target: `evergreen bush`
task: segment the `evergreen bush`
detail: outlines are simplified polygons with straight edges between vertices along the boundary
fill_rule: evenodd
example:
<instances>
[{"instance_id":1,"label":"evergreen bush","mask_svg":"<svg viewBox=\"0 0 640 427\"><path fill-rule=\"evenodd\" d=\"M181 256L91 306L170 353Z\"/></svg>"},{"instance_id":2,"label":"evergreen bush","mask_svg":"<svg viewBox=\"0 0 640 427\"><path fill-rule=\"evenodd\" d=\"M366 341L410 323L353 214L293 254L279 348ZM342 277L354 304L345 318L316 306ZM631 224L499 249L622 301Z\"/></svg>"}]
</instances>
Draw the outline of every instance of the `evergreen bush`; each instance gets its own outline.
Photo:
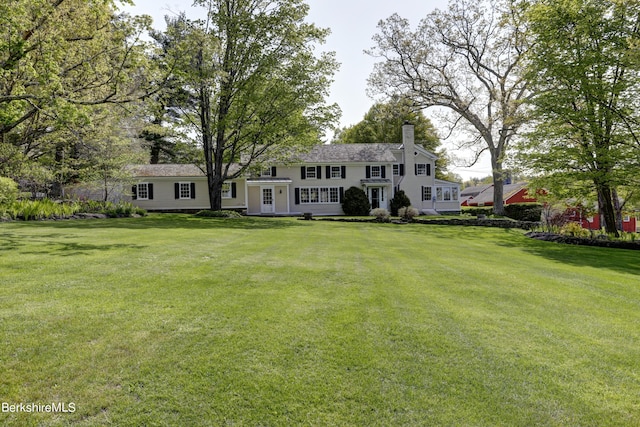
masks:
<instances>
[{"instance_id":1,"label":"evergreen bush","mask_svg":"<svg viewBox=\"0 0 640 427\"><path fill-rule=\"evenodd\" d=\"M365 192L359 188L354 186L346 190L343 198L342 209L346 215L355 216L367 216L372 208Z\"/></svg>"},{"instance_id":2,"label":"evergreen bush","mask_svg":"<svg viewBox=\"0 0 640 427\"><path fill-rule=\"evenodd\" d=\"M390 202L391 216L398 216L399 209L405 207L412 206L409 198L403 190L398 190L393 197Z\"/></svg>"},{"instance_id":3,"label":"evergreen bush","mask_svg":"<svg viewBox=\"0 0 640 427\"><path fill-rule=\"evenodd\" d=\"M541 220L542 212L542 205L538 204L530 204L513 204L505 205L505 215L510 218L521 221L525 221L538 222Z\"/></svg>"}]
</instances>

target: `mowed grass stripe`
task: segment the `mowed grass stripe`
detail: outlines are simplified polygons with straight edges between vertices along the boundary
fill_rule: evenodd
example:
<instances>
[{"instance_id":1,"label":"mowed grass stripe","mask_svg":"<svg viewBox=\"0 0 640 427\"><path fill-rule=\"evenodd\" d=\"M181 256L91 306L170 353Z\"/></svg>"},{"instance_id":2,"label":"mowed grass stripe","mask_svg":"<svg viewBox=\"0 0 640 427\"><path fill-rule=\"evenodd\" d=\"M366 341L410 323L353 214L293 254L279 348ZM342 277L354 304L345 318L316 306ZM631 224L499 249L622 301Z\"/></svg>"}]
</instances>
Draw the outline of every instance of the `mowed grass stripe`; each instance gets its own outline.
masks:
<instances>
[{"instance_id":1,"label":"mowed grass stripe","mask_svg":"<svg viewBox=\"0 0 640 427\"><path fill-rule=\"evenodd\" d=\"M594 248L565 247L527 239L516 231L412 225L404 226L249 218L238 220L199 219L180 215L152 216L143 219L53 223L3 224L2 277L0 317L3 324L2 375L0 393L7 402L75 401L79 409L73 414L1 414L9 423L56 425L221 425L615 425L639 423L639 320L638 261L635 253Z\"/></svg>"}]
</instances>

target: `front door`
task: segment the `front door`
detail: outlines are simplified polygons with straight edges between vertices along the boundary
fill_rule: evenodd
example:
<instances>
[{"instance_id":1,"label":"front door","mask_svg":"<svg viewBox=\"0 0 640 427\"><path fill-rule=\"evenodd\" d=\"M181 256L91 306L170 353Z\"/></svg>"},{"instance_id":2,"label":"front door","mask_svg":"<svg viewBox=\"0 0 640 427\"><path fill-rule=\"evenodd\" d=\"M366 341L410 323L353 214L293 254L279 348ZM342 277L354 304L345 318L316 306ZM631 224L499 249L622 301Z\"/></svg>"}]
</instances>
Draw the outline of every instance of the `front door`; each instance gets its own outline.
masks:
<instances>
[{"instance_id":1,"label":"front door","mask_svg":"<svg viewBox=\"0 0 640 427\"><path fill-rule=\"evenodd\" d=\"M381 197L381 189L379 188L375 188L375 187L370 189L370 200L372 209L375 209L380 207Z\"/></svg>"},{"instance_id":2,"label":"front door","mask_svg":"<svg viewBox=\"0 0 640 427\"><path fill-rule=\"evenodd\" d=\"M274 213L274 187L261 187L261 213Z\"/></svg>"}]
</instances>

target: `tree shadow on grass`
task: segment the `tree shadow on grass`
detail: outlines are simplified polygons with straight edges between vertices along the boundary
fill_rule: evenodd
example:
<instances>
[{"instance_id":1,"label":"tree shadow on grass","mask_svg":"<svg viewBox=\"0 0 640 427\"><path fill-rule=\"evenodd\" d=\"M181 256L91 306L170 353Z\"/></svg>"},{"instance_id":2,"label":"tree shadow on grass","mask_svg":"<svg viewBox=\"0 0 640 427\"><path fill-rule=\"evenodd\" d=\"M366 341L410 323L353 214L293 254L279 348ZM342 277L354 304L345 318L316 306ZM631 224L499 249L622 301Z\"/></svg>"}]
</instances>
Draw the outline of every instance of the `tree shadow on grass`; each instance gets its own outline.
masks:
<instances>
[{"instance_id":1,"label":"tree shadow on grass","mask_svg":"<svg viewBox=\"0 0 640 427\"><path fill-rule=\"evenodd\" d=\"M4 251L18 251L22 254L27 255L49 255L54 254L62 256L68 256L85 255L95 251L106 251L116 249L126 249L143 250L147 246L132 244L101 244L70 242L65 242L64 239L72 237L61 233L52 233L34 236L32 235L18 235L14 233L3 233L0 237L0 254ZM47 248L40 250L22 250L26 247L33 247L34 244Z\"/></svg>"},{"instance_id":2,"label":"tree shadow on grass","mask_svg":"<svg viewBox=\"0 0 640 427\"><path fill-rule=\"evenodd\" d=\"M279 229L304 226L309 226L309 221L300 221L295 218L271 217L214 218L205 218L187 214L152 214L146 217L131 218L87 219L77 219L53 221L37 221L21 222L24 226L61 229L73 229L77 228L88 229L130 229L134 230L155 229L210 229L215 228L226 229Z\"/></svg>"},{"instance_id":3,"label":"tree shadow on grass","mask_svg":"<svg viewBox=\"0 0 640 427\"><path fill-rule=\"evenodd\" d=\"M511 234L508 238L505 232L505 238L497 243L503 246L518 248L533 255L557 262L583 267L588 267L604 269L608 269L627 274L640 275L640 252L636 250L582 246L537 240L524 236L516 238Z\"/></svg>"}]
</instances>

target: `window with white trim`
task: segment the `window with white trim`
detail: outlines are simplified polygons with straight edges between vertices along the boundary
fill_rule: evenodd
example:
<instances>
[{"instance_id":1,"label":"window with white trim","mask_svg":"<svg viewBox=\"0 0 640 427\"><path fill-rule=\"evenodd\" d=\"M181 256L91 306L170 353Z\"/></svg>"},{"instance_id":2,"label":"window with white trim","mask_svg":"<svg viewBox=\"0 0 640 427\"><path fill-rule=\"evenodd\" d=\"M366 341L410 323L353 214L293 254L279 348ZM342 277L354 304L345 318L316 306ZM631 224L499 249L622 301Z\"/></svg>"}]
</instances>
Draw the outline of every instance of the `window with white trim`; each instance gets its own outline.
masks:
<instances>
[{"instance_id":1,"label":"window with white trim","mask_svg":"<svg viewBox=\"0 0 640 427\"><path fill-rule=\"evenodd\" d=\"M427 176L428 174L428 165L426 164L416 164L416 175L421 176Z\"/></svg>"},{"instance_id":2,"label":"window with white trim","mask_svg":"<svg viewBox=\"0 0 640 427\"><path fill-rule=\"evenodd\" d=\"M270 167L268 167L264 169L263 168L260 174L261 177L271 177L272 175L272 168Z\"/></svg>"},{"instance_id":3,"label":"window with white trim","mask_svg":"<svg viewBox=\"0 0 640 427\"><path fill-rule=\"evenodd\" d=\"M147 183L138 183L137 186L137 199L140 200L149 200L149 184Z\"/></svg>"},{"instance_id":4,"label":"window with white trim","mask_svg":"<svg viewBox=\"0 0 640 427\"><path fill-rule=\"evenodd\" d=\"M228 199L232 198L232 184L229 182L224 182L222 185L221 197L224 199Z\"/></svg>"},{"instance_id":5,"label":"window with white trim","mask_svg":"<svg viewBox=\"0 0 640 427\"><path fill-rule=\"evenodd\" d=\"M378 165L374 165L372 166L371 167L371 178L380 178L382 175L382 167Z\"/></svg>"},{"instance_id":6,"label":"window with white trim","mask_svg":"<svg viewBox=\"0 0 640 427\"><path fill-rule=\"evenodd\" d=\"M191 183L187 182L180 182L179 185L179 199L190 199L191 197Z\"/></svg>"},{"instance_id":7,"label":"window with white trim","mask_svg":"<svg viewBox=\"0 0 640 427\"><path fill-rule=\"evenodd\" d=\"M300 204L335 204L339 203L339 187L303 187L299 189L300 195Z\"/></svg>"},{"instance_id":8,"label":"window with white trim","mask_svg":"<svg viewBox=\"0 0 640 427\"><path fill-rule=\"evenodd\" d=\"M305 172L306 179L316 179L317 175L316 174L316 170L317 170L315 166L310 166L312 167L306 167Z\"/></svg>"},{"instance_id":9,"label":"window with white trim","mask_svg":"<svg viewBox=\"0 0 640 427\"><path fill-rule=\"evenodd\" d=\"M458 200L458 188L455 186L443 186L439 187L436 187L436 201L454 201Z\"/></svg>"},{"instance_id":10,"label":"window with white trim","mask_svg":"<svg viewBox=\"0 0 640 427\"><path fill-rule=\"evenodd\" d=\"M422 200L425 201L431 201L432 199L432 187L422 187Z\"/></svg>"},{"instance_id":11,"label":"window with white trim","mask_svg":"<svg viewBox=\"0 0 640 427\"><path fill-rule=\"evenodd\" d=\"M342 170L341 166L330 166L330 178L333 179L341 179L342 177Z\"/></svg>"},{"instance_id":12,"label":"window with white trim","mask_svg":"<svg viewBox=\"0 0 640 427\"><path fill-rule=\"evenodd\" d=\"M395 176L399 176L400 174L399 164L394 164L392 165L393 171L393 175Z\"/></svg>"}]
</instances>

